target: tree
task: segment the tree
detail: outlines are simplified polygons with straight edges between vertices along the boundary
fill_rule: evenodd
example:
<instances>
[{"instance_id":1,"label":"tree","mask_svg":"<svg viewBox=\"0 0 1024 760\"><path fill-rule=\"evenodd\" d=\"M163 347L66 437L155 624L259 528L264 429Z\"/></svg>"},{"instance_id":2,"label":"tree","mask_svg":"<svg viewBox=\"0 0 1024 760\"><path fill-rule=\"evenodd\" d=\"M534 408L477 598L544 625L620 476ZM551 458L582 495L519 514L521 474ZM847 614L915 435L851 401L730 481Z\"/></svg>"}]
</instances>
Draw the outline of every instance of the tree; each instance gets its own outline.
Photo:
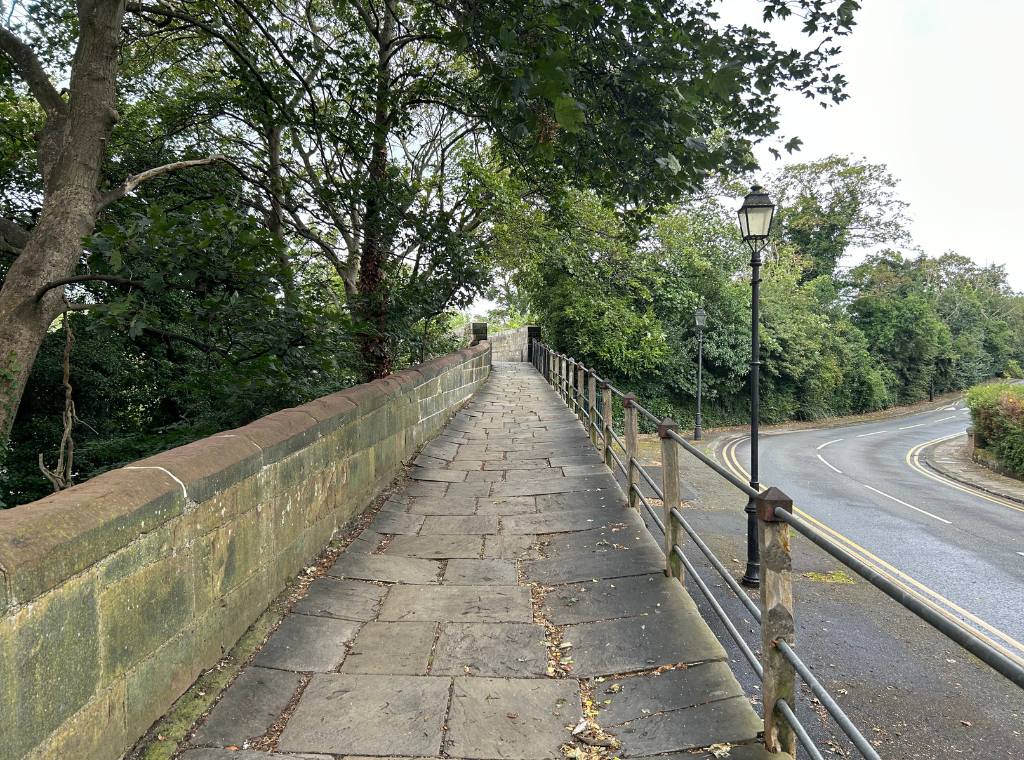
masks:
<instances>
[{"instance_id":1,"label":"tree","mask_svg":"<svg viewBox=\"0 0 1024 760\"><path fill-rule=\"evenodd\" d=\"M852 248L870 248L881 245L899 245L909 243L906 212L907 204L896 196L894 191L898 183L885 166L841 156L831 156L814 162L790 164L776 174L769 183L778 205L774 236L779 244L790 247L806 261L805 281L822 275L833 277L842 258Z\"/></svg>"}]
</instances>

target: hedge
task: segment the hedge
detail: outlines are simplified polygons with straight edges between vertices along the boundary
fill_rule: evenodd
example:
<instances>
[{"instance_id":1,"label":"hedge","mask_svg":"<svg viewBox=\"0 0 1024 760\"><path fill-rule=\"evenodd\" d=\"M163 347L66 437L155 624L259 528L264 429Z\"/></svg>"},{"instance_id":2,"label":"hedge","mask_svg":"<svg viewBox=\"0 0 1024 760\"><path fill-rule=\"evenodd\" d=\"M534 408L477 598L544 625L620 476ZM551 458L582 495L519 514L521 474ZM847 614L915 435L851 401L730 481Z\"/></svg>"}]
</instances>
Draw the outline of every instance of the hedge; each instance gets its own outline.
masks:
<instances>
[{"instance_id":1,"label":"hedge","mask_svg":"<svg viewBox=\"0 0 1024 760\"><path fill-rule=\"evenodd\" d=\"M1024 478L1024 385L1002 383L972 387L968 392L966 398L972 417L975 434L975 445L992 453L1003 468L1020 478Z\"/></svg>"}]
</instances>

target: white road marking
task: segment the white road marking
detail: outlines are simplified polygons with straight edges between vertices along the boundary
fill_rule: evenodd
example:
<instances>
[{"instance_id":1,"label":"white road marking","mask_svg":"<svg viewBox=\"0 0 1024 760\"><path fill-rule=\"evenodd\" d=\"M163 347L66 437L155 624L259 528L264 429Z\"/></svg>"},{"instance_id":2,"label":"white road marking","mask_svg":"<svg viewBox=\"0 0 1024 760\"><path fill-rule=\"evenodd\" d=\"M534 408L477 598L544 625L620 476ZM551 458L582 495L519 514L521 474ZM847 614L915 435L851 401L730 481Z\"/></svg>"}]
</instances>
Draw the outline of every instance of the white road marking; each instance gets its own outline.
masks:
<instances>
[{"instance_id":1,"label":"white road marking","mask_svg":"<svg viewBox=\"0 0 1024 760\"><path fill-rule=\"evenodd\" d=\"M945 524L952 524L951 521L947 520L927 511L908 503L866 484L862 484L866 488L876 493L912 509L928 516Z\"/></svg>"},{"instance_id":2,"label":"white road marking","mask_svg":"<svg viewBox=\"0 0 1024 760\"><path fill-rule=\"evenodd\" d=\"M890 432L886 430L880 430L870 433L862 434L855 436L859 438L863 437L867 437L883 433Z\"/></svg>"},{"instance_id":3,"label":"white road marking","mask_svg":"<svg viewBox=\"0 0 1024 760\"><path fill-rule=\"evenodd\" d=\"M955 419L955 416L950 416L937 420L933 421L936 422L940 422L952 419Z\"/></svg>"},{"instance_id":4,"label":"white road marking","mask_svg":"<svg viewBox=\"0 0 1024 760\"><path fill-rule=\"evenodd\" d=\"M816 450L820 450L831 444L845 440L841 438L842 439L835 439L822 444L816 447Z\"/></svg>"},{"instance_id":5,"label":"white road marking","mask_svg":"<svg viewBox=\"0 0 1024 760\"><path fill-rule=\"evenodd\" d=\"M905 430L920 427L926 424L924 423L920 423L918 424L902 427L900 427L899 430Z\"/></svg>"},{"instance_id":6,"label":"white road marking","mask_svg":"<svg viewBox=\"0 0 1024 760\"><path fill-rule=\"evenodd\" d=\"M819 454L816 454L817 458L828 467L834 471L839 474L843 474L842 471L837 468L827 461Z\"/></svg>"},{"instance_id":7,"label":"white road marking","mask_svg":"<svg viewBox=\"0 0 1024 760\"><path fill-rule=\"evenodd\" d=\"M1018 552L1016 553L1023 557L1024 557L1024 552Z\"/></svg>"}]
</instances>

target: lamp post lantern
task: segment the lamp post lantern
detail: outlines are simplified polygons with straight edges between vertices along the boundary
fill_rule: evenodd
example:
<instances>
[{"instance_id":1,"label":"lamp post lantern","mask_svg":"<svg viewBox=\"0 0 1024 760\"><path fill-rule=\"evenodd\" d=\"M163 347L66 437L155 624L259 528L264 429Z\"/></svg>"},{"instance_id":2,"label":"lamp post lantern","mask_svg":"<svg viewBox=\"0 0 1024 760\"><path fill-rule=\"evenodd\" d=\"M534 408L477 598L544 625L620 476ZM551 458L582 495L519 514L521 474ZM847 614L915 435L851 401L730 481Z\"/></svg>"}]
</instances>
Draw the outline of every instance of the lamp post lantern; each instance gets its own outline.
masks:
<instances>
[{"instance_id":1,"label":"lamp post lantern","mask_svg":"<svg viewBox=\"0 0 1024 760\"><path fill-rule=\"evenodd\" d=\"M754 184L737 213L741 235L752 252L751 265L752 270L751 345L750 379L751 401L750 466L750 486L756 491L760 489L758 467L759 395L760 346L759 337L759 297L761 252L766 245L774 215L775 205L763 188ZM747 562L742 584L752 587L759 587L759 552L758 548L756 506L753 498L750 498L745 508L747 519Z\"/></svg>"},{"instance_id":2,"label":"lamp post lantern","mask_svg":"<svg viewBox=\"0 0 1024 760\"><path fill-rule=\"evenodd\" d=\"M706 313L702 307L698 307L695 312L695 320L698 337L698 353L697 374L696 397L696 415L694 435L694 440L702 440L702 416L701 411L702 389L702 363L703 331L706 324Z\"/></svg>"}]
</instances>

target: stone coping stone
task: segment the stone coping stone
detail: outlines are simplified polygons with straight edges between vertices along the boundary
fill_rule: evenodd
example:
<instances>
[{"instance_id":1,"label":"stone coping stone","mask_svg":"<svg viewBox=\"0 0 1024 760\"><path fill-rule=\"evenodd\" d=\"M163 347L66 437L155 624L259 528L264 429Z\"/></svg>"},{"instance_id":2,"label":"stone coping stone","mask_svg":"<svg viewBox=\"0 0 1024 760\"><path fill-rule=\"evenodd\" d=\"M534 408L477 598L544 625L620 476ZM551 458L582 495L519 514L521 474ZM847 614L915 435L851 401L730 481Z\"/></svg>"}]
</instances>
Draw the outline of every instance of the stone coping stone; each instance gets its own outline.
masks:
<instances>
[{"instance_id":1,"label":"stone coping stone","mask_svg":"<svg viewBox=\"0 0 1024 760\"><path fill-rule=\"evenodd\" d=\"M594 677L649 670L667 665L683 663L690 664L727 658L725 651L699 615L671 620L653 621L646 617L624 618L611 621L601 621L570 626L563 631L563 640L573 643L574 673L580 677Z\"/></svg>"},{"instance_id":2,"label":"stone coping stone","mask_svg":"<svg viewBox=\"0 0 1024 760\"><path fill-rule=\"evenodd\" d=\"M400 555L414 558L433 559L478 558L482 550L483 535L424 535L414 536L400 535L394 537L386 550L386 556Z\"/></svg>"},{"instance_id":3,"label":"stone coping stone","mask_svg":"<svg viewBox=\"0 0 1024 760\"><path fill-rule=\"evenodd\" d=\"M310 585L305 596L296 603L294 611L302 614L366 622L373 619L386 592L387 587L364 581L337 579L329 576L316 579Z\"/></svg>"},{"instance_id":4,"label":"stone coping stone","mask_svg":"<svg viewBox=\"0 0 1024 760\"><path fill-rule=\"evenodd\" d=\"M313 677L278 742L279 751L350 755L435 757L439 754L451 680L445 677L342 674L320 674Z\"/></svg>"},{"instance_id":5,"label":"stone coping stone","mask_svg":"<svg viewBox=\"0 0 1024 760\"><path fill-rule=\"evenodd\" d=\"M436 561L396 555L351 555L346 552L327 570L327 574L336 577L405 584L439 584L440 563Z\"/></svg>"},{"instance_id":6,"label":"stone coping stone","mask_svg":"<svg viewBox=\"0 0 1024 760\"><path fill-rule=\"evenodd\" d=\"M581 706L578 682L574 680L534 679L513 679L461 677L454 679L446 751L452 758L471 758L477 760L546 760L561 757L560 746L570 739L570 729L580 718Z\"/></svg>"},{"instance_id":7,"label":"stone coping stone","mask_svg":"<svg viewBox=\"0 0 1024 760\"><path fill-rule=\"evenodd\" d=\"M360 626L358 622L310 616L299 614L288 615L253 660L253 665L299 672L327 672L336 669L344 659L347 651L347 644L353 640Z\"/></svg>"},{"instance_id":8,"label":"stone coping stone","mask_svg":"<svg viewBox=\"0 0 1024 760\"><path fill-rule=\"evenodd\" d=\"M652 574L613 579L589 580L553 587L545 596L545 615L553 625L569 625L628 617L647 617L653 625L671 625L677 616L690 616L699 615L696 605L675 579L669 578L662 573ZM661 615L663 620L654 620Z\"/></svg>"},{"instance_id":9,"label":"stone coping stone","mask_svg":"<svg viewBox=\"0 0 1024 760\"><path fill-rule=\"evenodd\" d=\"M732 697L743 697L744 693L727 663L715 661L658 673L632 676L595 685L599 712L598 721L602 726L614 726L661 712L679 710Z\"/></svg>"},{"instance_id":10,"label":"stone coping stone","mask_svg":"<svg viewBox=\"0 0 1024 760\"><path fill-rule=\"evenodd\" d=\"M247 667L234 681L192 738L192 744L212 746L242 745L249 739L263 735L282 714L302 682L302 676L296 673L257 667Z\"/></svg>"},{"instance_id":11,"label":"stone coping stone","mask_svg":"<svg viewBox=\"0 0 1024 760\"><path fill-rule=\"evenodd\" d=\"M257 474L263 465L263 455L258 446L244 436L229 432L202 439L159 453L136 462L123 469L160 468L170 473L184 484L189 500L200 503L213 498L233 485Z\"/></svg>"},{"instance_id":12,"label":"stone coping stone","mask_svg":"<svg viewBox=\"0 0 1024 760\"><path fill-rule=\"evenodd\" d=\"M453 559L448 561L442 581L446 585L463 585L486 586L502 585L511 586L516 584L517 580L515 562L507 560L492 558L482 559Z\"/></svg>"},{"instance_id":13,"label":"stone coping stone","mask_svg":"<svg viewBox=\"0 0 1024 760\"><path fill-rule=\"evenodd\" d=\"M534 623L445 623L442 628L435 652L431 673L435 675L503 677L520 678L545 676L547 665L544 627Z\"/></svg>"},{"instance_id":14,"label":"stone coping stone","mask_svg":"<svg viewBox=\"0 0 1024 760\"><path fill-rule=\"evenodd\" d=\"M262 454L262 464L267 465L279 461L290 454L308 446L321 436L319 421L314 416L303 410L295 409L285 409L260 418L253 422L229 432L233 434L243 436L258 447Z\"/></svg>"},{"instance_id":15,"label":"stone coping stone","mask_svg":"<svg viewBox=\"0 0 1024 760\"><path fill-rule=\"evenodd\" d=\"M426 675L437 627L433 622L369 622L360 630L340 671L347 673Z\"/></svg>"},{"instance_id":16,"label":"stone coping stone","mask_svg":"<svg viewBox=\"0 0 1024 760\"><path fill-rule=\"evenodd\" d=\"M763 723L753 710L746 697L738 696L677 711L658 713L615 727L612 732L622 742L622 757L645 756L705 747L715 743L742 743L756 740L759 732L763 730Z\"/></svg>"},{"instance_id":17,"label":"stone coping stone","mask_svg":"<svg viewBox=\"0 0 1024 760\"><path fill-rule=\"evenodd\" d=\"M85 482L15 509L0 510L0 584L6 574L13 601L26 602L59 585L69 578L136 540L142 533L152 531L182 513L185 502L182 487L169 474L158 469L122 469L102 474ZM0 603L6 595L0 588Z\"/></svg>"},{"instance_id":18,"label":"stone coping stone","mask_svg":"<svg viewBox=\"0 0 1024 760\"><path fill-rule=\"evenodd\" d=\"M532 609L529 589L516 586L447 586L429 587L395 586L389 592L379 617L380 621L486 622L532 622Z\"/></svg>"},{"instance_id":19,"label":"stone coping stone","mask_svg":"<svg viewBox=\"0 0 1024 760\"><path fill-rule=\"evenodd\" d=\"M475 535L494 534L498 532L498 521L496 516L480 515L471 515L467 516L426 516L419 534L424 536L433 535Z\"/></svg>"}]
</instances>

